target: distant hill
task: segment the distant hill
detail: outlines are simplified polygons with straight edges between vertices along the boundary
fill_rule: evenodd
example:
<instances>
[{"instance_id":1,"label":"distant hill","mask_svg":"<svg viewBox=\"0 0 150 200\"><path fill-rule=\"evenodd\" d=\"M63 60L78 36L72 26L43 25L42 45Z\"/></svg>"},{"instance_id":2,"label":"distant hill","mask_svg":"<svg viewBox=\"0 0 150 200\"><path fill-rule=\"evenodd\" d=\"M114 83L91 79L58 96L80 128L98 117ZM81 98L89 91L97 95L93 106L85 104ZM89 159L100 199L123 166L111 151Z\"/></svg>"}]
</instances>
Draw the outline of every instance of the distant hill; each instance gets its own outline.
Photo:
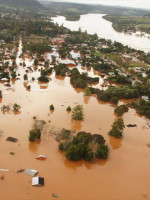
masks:
<instances>
[{"instance_id":1,"label":"distant hill","mask_svg":"<svg viewBox=\"0 0 150 200\"><path fill-rule=\"evenodd\" d=\"M40 3L48 8L53 12L65 15L77 15L91 13L102 13L111 15L115 15L132 16L143 16L149 14L150 11L142 9L134 8L122 7L103 5L98 4L96 5L83 4L73 3L59 2L55 2L47 0L38 0Z\"/></svg>"},{"instance_id":2,"label":"distant hill","mask_svg":"<svg viewBox=\"0 0 150 200\"><path fill-rule=\"evenodd\" d=\"M43 8L43 7L38 1L34 0L0 0L0 5L11 7L20 8L31 10L38 9L38 10Z\"/></svg>"}]
</instances>

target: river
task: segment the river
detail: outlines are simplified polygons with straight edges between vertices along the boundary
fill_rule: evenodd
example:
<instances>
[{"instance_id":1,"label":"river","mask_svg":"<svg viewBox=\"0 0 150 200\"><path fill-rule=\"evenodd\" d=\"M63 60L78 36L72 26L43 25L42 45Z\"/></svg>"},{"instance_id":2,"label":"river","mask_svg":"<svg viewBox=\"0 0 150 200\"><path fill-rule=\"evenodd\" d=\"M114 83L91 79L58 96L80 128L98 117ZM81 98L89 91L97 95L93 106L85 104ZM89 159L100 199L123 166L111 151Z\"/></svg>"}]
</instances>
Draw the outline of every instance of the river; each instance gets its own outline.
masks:
<instances>
[{"instance_id":1,"label":"river","mask_svg":"<svg viewBox=\"0 0 150 200\"><path fill-rule=\"evenodd\" d=\"M58 23L60 25L64 24L64 27L68 28L73 31L73 30L77 31L80 27L82 31L86 31L85 30L90 34L98 33L97 34L98 36L102 38L109 39L113 41L116 41L135 49L141 50L147 53L150 52L150 40L147 36L143 36L139 37L135 35L137 34L127 34L118 32L113 29L112 24L112 23L108 21L103 18L104 14L86 14L81 16L79 20L80 21L68 21L62 16L53 17L52 20L54 23Z\"/></svg>"},{"instance_id":2,"label":"river","mask_svg":"<svg viewBox=\"0 0 150 200\"><path fill-rule=\"evenodd\" d=\"M28 72L28 83L24 82L23 78L10 82L12 90L7 90L3 83L0 83L0 87L3 92L3 97L0 106L15 103L21 105L20 113L14 113L11 111L4 113L0 111L0 130L4 132L0 136L0 168L11 170L8 172L0 172L0 177L4 175L4 180L0 179L0 187L1 191L0 200L48 200L53 199L52 193L57 193L62 200L137 200L150 199L150 191L149 189L150 175L149 171L150 167L150 148L146 145L150 143L150 137L147 119L136 114L135 110L131 109L123 117L125 124L136 123L138 127L132 128L125 128L123 139L116 139L107 135L115 118L113 105L100 102L93 96L85 97L81 89L74 89L70 84L69 76L64 78L57 76L56 77L54 71L51 75L51 81L47 84L41 84L36 81L31 81L32 77L37 78L41 73L37 70L32 72ZM78 131L82 130L94 133L102 134L106 140L110 150L110 155L108 160L102 160L89 163L84 161L76 162L72 162L67 160L62 152L59 152L57 143L52 134L43 134L40 142L33 143L28 141L29 131L33 126L33 116L40 120L45 120L47 124L45 131L49 129L55 131L63 127ZM16 174L17 169L25 169L29 168L39 170L39 176L46 178L44 187L33 187L31 184L32 177L24 174L25 173ZM85 118L83 122L78 122L71 119L71 114L65 110L69 105L73 108L77 103L83 105L85 113ZM19 48L16 61L18 65L18 73L23 77L28 66L32 65L33 60L26 57L23 59L19 57L22 50L22 42L20 42ZM46 161L39 161L34 158L40 154L44 154L48 157ZM7 142L6 137L11 136L18 138L18 143ZM49 111L49 104L54 104L55 110L53 113ZM31 92L25 89L26 84L31 84ZM24 67L18 64L24 62L28 65ZM14 151L15 155L9 153ZM42 68L38 65L38 69Z\"/></svg>"}]
</instances>

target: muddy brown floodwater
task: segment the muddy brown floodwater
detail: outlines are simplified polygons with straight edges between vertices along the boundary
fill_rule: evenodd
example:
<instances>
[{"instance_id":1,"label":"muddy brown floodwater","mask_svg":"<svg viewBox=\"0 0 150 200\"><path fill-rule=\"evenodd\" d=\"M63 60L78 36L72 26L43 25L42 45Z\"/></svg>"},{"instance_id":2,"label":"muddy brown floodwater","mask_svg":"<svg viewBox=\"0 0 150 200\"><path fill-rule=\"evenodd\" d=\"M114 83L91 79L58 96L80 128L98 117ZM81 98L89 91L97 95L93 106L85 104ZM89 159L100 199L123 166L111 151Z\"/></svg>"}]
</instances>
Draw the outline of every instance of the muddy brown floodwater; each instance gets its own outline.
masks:
<instances>
[{"instance_id":1,"label":"muddy brown floodwater","mask_svg":"<svg viewBox=\"0 0 150 200\"><path fill-rule=\"evenodd\" d=\"M33 76L38 77L40 72L33 72L28 74L31 91L27 91L24 85L23 77L26 68L19 66L17 72L21 74L20 79L13 82L11 82L12 90L7 90L3 83L0 83L0 88L3 92L3 99L0 105L18 103L21 107L21 113L15 115L13 112L5 113L0 112L0 129L4 132L0 137L0 168L11 170L8 172L0 172L0 176L4 176L4 180L0 180L0 200L51 200L55 198L51 196L53 192L59 194L59 199L65 200L135 200L150 199L150 148L146 145L150 143L150 131L148 128L148 120L143 117L138 116L134 110L130 109L123 117L125 124L132 123L136 123L138 127L132 128L125 128L123 139L116 139L108 136L108 132L116 116L114 114L114 107L110 104L106 104L99 102L94 96L84 97L82 90L75 90L70 84L69 77L63 78L55 77L54 72L51 76L51 81L46 85L41 85L36 81L30 81ZM51 129L56 130L62 127L77 130L82 130L102 134L105 138L110 150L110 155L108 160L102 160L89 163L84 161L76 162L71 162L66 159L63 153L58 151L58 145L51 134L43 134L41 142L33 143L28 141L29 130L32 129L33 121L33 116L46 121ZM31 184L32 177L28 176L23 173L16 174L17 169L25 169L30 168L38 170L40 176L45 178L45 187L33 187ZM77 103L82 104L85 111L85 119L82 123L71 120L71 114L66 111L67 106L74 107ZM48 157L46 161L39 161L34 158L40 154L44 154ZM16 143L7 142L6 139L9 136L17 137L19 141ZM54 104L55 110L52 114L49 110L49 104ZM26 59L27 65L32 65L32 62ZM10 155L10 152L14 152L16 155ZM17 58L18 64L22 59Z\"/></svg>"}]
</instances>

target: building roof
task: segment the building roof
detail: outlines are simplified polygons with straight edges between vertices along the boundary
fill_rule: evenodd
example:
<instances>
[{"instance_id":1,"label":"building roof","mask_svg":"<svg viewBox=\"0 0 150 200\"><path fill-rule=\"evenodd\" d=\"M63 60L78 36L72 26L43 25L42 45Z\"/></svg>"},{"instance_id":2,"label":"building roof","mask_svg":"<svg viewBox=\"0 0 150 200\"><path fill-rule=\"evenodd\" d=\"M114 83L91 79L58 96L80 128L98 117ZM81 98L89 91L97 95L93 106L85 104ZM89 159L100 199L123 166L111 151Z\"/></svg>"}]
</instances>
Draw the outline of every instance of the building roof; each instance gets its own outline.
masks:
<instances>
[{"instance_id":1,"label":"building roof","mask_svg":"<svg viewBox=\"0 0 150 200\"><path fill-rule=\"evenodd\" d=\"M31 169L26 169L24 173L31 176L35 176L38 172L37 170Z\"/></svg>"},{"instance_id":2,"label":"building roof","mask_svg":"<svg viewBox=\"0 0 150 200\"><path fill-rule=\"evenodd\" d=\"M39 185L43 186L44 184L44 178L40 177L35 177L33 178L32 179L32 185L34 186Z\"/></svg>"}]
</instances>

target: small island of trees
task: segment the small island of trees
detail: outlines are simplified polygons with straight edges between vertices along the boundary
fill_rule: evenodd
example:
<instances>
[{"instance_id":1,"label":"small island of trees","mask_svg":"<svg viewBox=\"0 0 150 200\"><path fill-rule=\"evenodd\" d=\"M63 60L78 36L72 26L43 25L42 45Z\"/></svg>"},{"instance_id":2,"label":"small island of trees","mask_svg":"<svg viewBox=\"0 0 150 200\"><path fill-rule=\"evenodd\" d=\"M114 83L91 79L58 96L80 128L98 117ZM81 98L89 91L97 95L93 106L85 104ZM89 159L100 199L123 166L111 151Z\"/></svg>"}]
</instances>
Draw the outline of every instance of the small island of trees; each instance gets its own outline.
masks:
<instances>
[{"instance_id":1,"label":"small island of trees","mask_svg":"<svg viewBox=\"0 0 150 200\"><path fill-rule=\"evenodd\" d=\"M97 158L98 159L107 159L109 154L109 150L107 144L106 146L105 141L102 135L97 134L93 134L82 131L77 133L76 136L73 136L73 131L64 129L62 129L57 136L56 139L59 143L59 150L64 151L65 153L65 155L68 160L77 161L83 159L89 162L90 162Z\"/></svg>"}]
</instances>

